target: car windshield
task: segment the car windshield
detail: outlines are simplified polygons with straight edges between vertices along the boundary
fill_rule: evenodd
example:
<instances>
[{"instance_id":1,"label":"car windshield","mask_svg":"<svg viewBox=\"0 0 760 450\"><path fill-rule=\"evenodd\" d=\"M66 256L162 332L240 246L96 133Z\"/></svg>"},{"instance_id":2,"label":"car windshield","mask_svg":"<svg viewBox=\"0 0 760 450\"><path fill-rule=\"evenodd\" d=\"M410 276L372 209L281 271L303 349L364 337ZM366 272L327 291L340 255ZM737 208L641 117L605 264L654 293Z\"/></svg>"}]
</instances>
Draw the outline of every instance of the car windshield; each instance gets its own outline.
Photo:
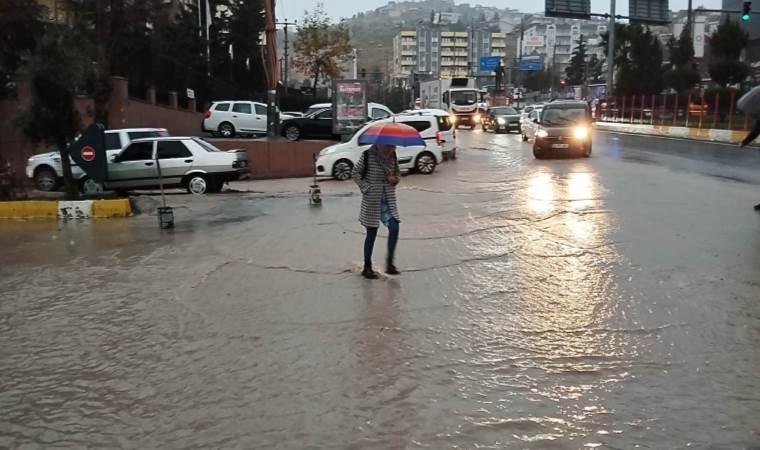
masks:
<instances>
[{"instance_id":1,"label":"car windshield","mask_svg":"<svg viewBox=\"0 0 760 450\"><path fill-rule=\"evenodd\" d=\"M205 141L199 138L193 138L193 140L205 150L208 152L220 152L223 151L219 149Z\"/></svg>"},{"instance_id":2,"label":"car windshield","mask_svg":"<svg viewBox=\"0 0 760 450\"><path fill-rule=\"evenodd\" d=\"M509 107L505 107L503 108L495 108L491 110L492 114L495 115L516 115L519 113L514 109Z\"/></svg>"},{"instance_id":3,"label":"car windshield","mask_svg":"<svg viewBox=\"0 0 760 450\"><path fill-rule=\"evenodd\" d=\"M472 105L476 103L478 99L477 93L473 91L451 91L451 99L454 104L463 105Z\"/></svg>"},{"instance_id":4,"label":"car windshield","mask_svg":"<svg viewBox=\"0 0 760 450\"><path fill-rule=\"evenodd\" d=\"M549 126L564 126L576 124L586 120L587 113L585 108L580 107L576 108L559 108L545 109L541 114L541 120L544 125Z\"/></svg>"}]
</instances>

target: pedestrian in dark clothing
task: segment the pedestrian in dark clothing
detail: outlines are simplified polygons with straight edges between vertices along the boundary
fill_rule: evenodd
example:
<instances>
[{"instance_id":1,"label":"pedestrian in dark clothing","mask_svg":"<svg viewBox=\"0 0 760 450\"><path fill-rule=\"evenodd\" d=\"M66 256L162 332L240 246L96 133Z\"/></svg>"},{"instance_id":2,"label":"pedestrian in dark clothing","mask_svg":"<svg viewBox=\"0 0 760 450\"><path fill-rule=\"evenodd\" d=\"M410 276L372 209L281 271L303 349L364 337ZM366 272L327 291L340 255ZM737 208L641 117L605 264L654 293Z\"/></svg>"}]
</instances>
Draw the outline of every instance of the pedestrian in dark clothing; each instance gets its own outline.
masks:
<instances>
[{"instance_id":1,"label":"pedestrian in dark clothing","mask_svg":"<svg viewBox=\"0 0 760 450\"><path fill-rule=\"evenodd\" d=\"M740 146L744 147L756 139L760 134L760 86L756 86L745 94L738 100L737 105L739 109L752 116L754 120L754 124L747 136L741 141ZM754 206L755 211L760 211L760 204Z\"/></svg>"},{"instance_id":2,"label":"pedestrian in dark clothing","mask_svg":"<svg viewBox=\"0 0 760 450\"><path fill-rule=\"evenodd\" d=\"M366 279L377 279L378 275L374 271L372 265L372 254L380 221L389 229L388 248L386 263L386 273L392 275L400 274L394 264L395 249L398 241L400 217L398 211L396 197L396 187L400 178L400 171L394 145L374 145L364 152L353 169L352 176L362 192L362 201L359 219L360 223L366 228L366 234L364 246L364 266L362 274Z\"/></svg>"}]
</instances>

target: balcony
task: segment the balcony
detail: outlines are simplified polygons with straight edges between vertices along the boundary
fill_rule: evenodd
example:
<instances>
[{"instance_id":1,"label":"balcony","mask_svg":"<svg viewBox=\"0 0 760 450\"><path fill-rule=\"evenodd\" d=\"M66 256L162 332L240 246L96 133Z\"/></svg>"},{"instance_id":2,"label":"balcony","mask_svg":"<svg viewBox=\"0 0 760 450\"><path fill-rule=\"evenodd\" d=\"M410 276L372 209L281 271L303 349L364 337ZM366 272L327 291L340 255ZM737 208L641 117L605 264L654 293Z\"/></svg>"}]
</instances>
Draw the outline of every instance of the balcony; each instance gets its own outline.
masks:
<instances>
[{"instance_id":1,"label":"balcony","mask_svg":"<svg viewBox=\"0 0 760 450\"><path fill-rule=\"evenodd\" d=\"M402 50L401 55L404 56L416 56L417 52L414 50Z\"/></svg>"},{"instance_id":2,"label":"balcony","mask_svg":"<svg viewBox=\"0 0 760 450\"><path fill-rule=\"evenodd\" d=\"M454 56L461 57L469 57L469 55L467 51L456 51L455 53L454 51Z\"/></svg>"},{"instance_id":3,"label":"balcony","mask_svg":"<svg viewBox=\"0 0 760 450\"><path fill-rule=\"evenodd\" d=\"M455 41L453 40L447 40L445 39L441 41L441 47L452 47L455 45Z\"/></svg>"},{"instance_id":4,"label":"balcony","mask_svg":"<svg viewBox=\"0 0 760 450\"><path fill-rule=\"evenodd\" d=\"M417 34L416 31L401 31L400 34L403 37L416 37Z\"/></svg>"},{"instance_id":5,"label":"balcony","mask_svg":"<svg viewBox=\"0 0 760 450\"><path fill-rule=\"evenodd\" d=\"M441 56L446 57L451 57L455 56L455 52L451 50L444 50L441 54Z\"/></svg>"},{"instance_id":6,"label":"balcony","mask_svg":"<svg viewBox=\"0 0 760 450\"><path fill-rule=\"evenodd\" d=\"M454 45L456 47L460 47L467 48L468 46L468 42L465 40L457 40Z\"/></svg>"}]
</instances>

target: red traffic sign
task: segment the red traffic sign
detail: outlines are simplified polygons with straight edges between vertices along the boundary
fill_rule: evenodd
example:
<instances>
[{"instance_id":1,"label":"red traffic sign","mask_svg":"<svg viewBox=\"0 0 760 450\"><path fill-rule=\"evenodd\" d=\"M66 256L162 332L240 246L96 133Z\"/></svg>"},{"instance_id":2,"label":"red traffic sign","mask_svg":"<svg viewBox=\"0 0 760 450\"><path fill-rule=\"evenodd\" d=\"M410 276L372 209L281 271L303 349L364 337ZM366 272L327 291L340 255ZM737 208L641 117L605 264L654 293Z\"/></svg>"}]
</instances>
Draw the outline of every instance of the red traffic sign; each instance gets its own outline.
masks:
<instances>
[{"instance_id":1,"label":"red traffic sign","mask_svg":"<svg viewBox=\"0 0 760 450\"><path fill-rule=\"evenodd\" d=\"M81 155L82 159L88 162L89 162L95 159L95 150L90 146L85 146L81 151Z\"/></svg>"}]
</instances>

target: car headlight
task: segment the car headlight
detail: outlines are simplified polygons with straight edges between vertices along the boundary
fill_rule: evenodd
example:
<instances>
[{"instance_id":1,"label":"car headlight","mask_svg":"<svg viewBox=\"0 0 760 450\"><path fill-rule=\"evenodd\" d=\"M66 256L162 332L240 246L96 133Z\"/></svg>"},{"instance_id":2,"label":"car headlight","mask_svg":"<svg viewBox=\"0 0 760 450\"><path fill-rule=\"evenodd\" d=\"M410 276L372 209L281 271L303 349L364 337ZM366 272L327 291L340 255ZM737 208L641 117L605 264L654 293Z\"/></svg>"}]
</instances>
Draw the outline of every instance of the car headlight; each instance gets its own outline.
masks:
<instances>
[{"instance_id":1,"label":"car headlight","mask_svg":"<svg viewBox=\"0 0 760 450\"><path fill-rule=\"evenodd\" d=\"M449 119L452 125L455 125L457 122L457 117L455 115L451 115L450 114Z\"/></svg>"},{"instance_id":2,"label":"car headlight","mask_svg":"<svg viewBox=\"0 0 760 450\"><path fill-rule=\"evenodd\" d=\"M498 124L502 125L506 124L506 119L502 117L498 117L497 120Z\"/></svg>"},{"instance_id":3,"label":"car headlight","mask_svg":"<svg viewBox=\"0 0 760 450\"><path fill-rule=\"evenodd\" d=\"M474 121L476 122L480 122L481 118L479 114L475 114L474 117Z\"/></svg>"},{"instance_id":4,"label":"car headlight","mask_svg":"<svg viewBox=\"0 0 760 450\"><path fill-rule=\"evenodd\" d=\"M585 139L588 135L588 131L587 127L583 126L579 127L576 127L573 132L575 138L580 139Z\"/></svg>"},{"instance_id":5,"label":"car headlight","mask_svg":"<svg viewBox=\"0 0 760 450\"><path fill-rule=\"evenodd\" d=\"M335 147L331 146L322 150L319 154L320 158L322 156L328 155L333 152L335 151Z\"/></svg>"},{"instance_id":6,"label":"car headlight","mask_svg":"<svg viewBox=\"0 0 760 450\"><path fill-rule=\"evenodd\" d=\"M536 132L536 137L539 138L544 138L548 137L548 132L545 130L541 129Z\"/></svg>"}]
</instances>

